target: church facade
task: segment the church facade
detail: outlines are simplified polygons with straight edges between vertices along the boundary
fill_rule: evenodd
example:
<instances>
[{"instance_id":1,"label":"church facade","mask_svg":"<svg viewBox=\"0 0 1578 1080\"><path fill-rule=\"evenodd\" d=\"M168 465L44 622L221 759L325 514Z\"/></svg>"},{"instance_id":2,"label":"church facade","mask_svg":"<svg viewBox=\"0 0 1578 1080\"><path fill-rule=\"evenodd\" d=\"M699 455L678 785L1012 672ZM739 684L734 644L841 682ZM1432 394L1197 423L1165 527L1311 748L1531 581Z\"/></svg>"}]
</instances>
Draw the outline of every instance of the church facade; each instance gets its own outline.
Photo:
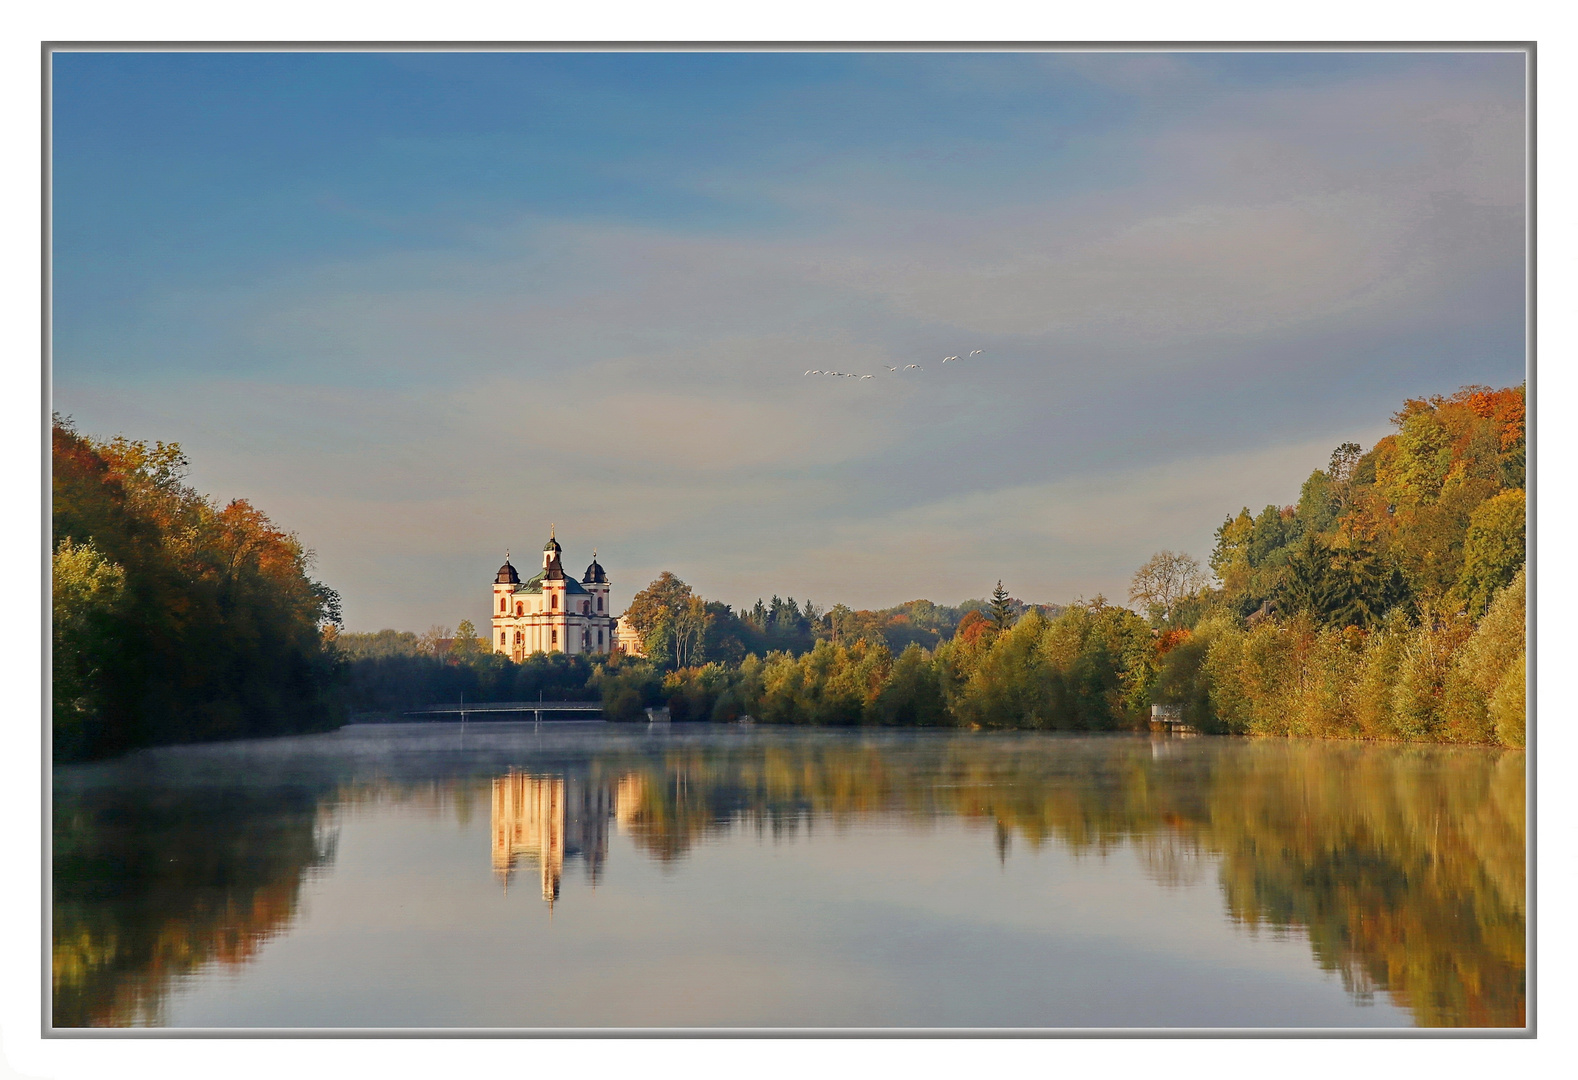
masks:
<instances>
[{"instance_id":1,"label":"church facade","mask_svg":"<svg viewBox=\"0 0 1578 1080\"><path fill-rule=\"evenodd\" d=\"M560 652L576 654L607 654L614 648L616 620L608 607L609 581L593 552L593 560L580 581L565 573L561 560L561 548L552 533L543 550L542 569L524 582L507 557L493 584L492 650L520 661L534 652Z\"/></svg>"}]
</instances>

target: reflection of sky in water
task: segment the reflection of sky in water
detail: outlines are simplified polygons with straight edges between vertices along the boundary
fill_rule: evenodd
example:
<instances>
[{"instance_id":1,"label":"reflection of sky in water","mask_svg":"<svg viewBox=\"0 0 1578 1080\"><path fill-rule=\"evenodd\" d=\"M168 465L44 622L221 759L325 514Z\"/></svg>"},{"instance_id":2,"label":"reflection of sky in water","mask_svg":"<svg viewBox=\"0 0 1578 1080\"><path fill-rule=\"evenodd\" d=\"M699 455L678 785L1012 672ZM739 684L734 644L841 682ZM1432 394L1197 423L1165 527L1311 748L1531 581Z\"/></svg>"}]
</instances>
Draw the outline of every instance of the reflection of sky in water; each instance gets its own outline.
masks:
<instances>
[{"instance_id":1,"label":"reflection of sky in water","mask_svg":"<svg viewBox=\"0 0 1578 1080\"><path fill-rule=\"evenodd\" d=\"M489 870L489 823L481 817L464 826L421 809L382 807L345 817L334 872L305 890L299 924L240 975L205 973L185 983L168 1004L172 1026L297 1026L862 1025L993 1026L1410 1025L1409 1015L1388 1003L1356 1008L1335 975L1315 970L1304 935L1249 934L1225 921L1214 873L1197 885L1160 888L1132 852L1074 857L1055 845L1014 851L1000 864L990 828L949 820L927 827L883 817L836 829L827 822L777 842L743 826L700 843L680 864L656 862L616 830L596 889L572 858L551 911L535 886L535 866L507 894Z\"/></svg>"},{"instance_id":2,"label":"reflection of sky in water","mask_svg":"<svg viewBox=\"0 0 1578 1080\"><path fill-rule=\"evenodd\" d=\"M1075 1026L1408 1026L1425 1014L1464 1023L1449 1001L1421 1014L1419 1002L1452 982L1416 983L1416 1000L1372 987L1364 966L1404 960L1490 974L1522 927L1484 882L1522 841L1493 833L1512 819L1495 794L1521 760L1473 752L1190 739L1157 754L1142 740L704 730L651 741L633 732L534 733L497 726L463 744L432 734L365 733L146 756L138 772L99 767L71 774L76 785L170 784L211 801L206 784L321 792L311 833L330 861L301 875L293 907L242 960L174 970L156 1021L176 1026ZM1447 817L1457 864L1440 863L1438 887L1388 894L1436 850L1413 823ZM1330 942L1354 931L1332 912L1371 922L1397 917L1392 940L1332 955ZM1469 872L1483 925L1477 935L1440 927L1469 894ZM1311 865L1338 873L1337 880L1305 888ZM1325 919L1320 960L1303 925ZM1507 1002L1482 993L1505 1024Z\"/></svg>"}]
</instances>

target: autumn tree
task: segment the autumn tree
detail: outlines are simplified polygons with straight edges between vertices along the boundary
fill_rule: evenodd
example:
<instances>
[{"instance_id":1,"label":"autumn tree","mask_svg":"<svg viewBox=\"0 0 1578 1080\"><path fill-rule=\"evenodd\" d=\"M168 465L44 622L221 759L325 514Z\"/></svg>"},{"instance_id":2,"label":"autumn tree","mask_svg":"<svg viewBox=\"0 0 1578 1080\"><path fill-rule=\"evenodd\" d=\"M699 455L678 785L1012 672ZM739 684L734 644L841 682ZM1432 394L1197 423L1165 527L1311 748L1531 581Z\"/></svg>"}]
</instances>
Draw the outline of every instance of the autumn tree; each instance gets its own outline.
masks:
<instances>
[{"instance_id":1,"label":"autumn tree","mask_svg":"<svg viewBox=\"0 0 1578 1080\"><path fill-rule=\"evenodd\" d=\"M53 604L52 611L52 704L53 738L56 755L66 760L81 756L92 724L104 706L102 696L107 689L99 675L116 642L115 621L125 594L125 573L122 567L105 559L89 541L77 545L68 536L59 543L52 557Z\"/></svg>"},{"instance_id":2,"label":"autumn tree","mask_svg":"<svg viewBox=\"0 0 1578 1080\"><path fill-rule=\"evenodd\" d=\"M218 504L185 485L187 461L178 445L116 439L105 442L81 435L67 418L56 417L52 432L52 526L58 562L55 613L61 638L59 678L74 711L64 756L94 757L159 743L273 734L330 727L342 716L336 696L338 652L326 642L325 627L340 622L339 599L333 590L309 577L312 553L245 499Z\"/></svg>"},{"instance_id":3,"label":"autumn tree","mask_svg":"<svg viewBox=\"0 0 1578 1080\"><path fill-rule=\"evenodd\" d=\"M693 589L671 572L665 570L645 588L636 593L623 616L624 622L641 634L644 641L654 626L665 616L671 619L685 607L693 596Z\"/></svg>"},{"instance_id":4,"label":"autumn tree","mask_svg":"<svg viewBox=\"0 0 1578 1080\"><path fill-rule=\"evenodd\" d=\"M1165 621L1172 621L1180 603L1200 588L1204 582L1198 560L1186 554L1164 550L1156 554L1136 571L1130 583L1129 595L1130 601L1143 604L1148 611L1157 611Z\"/></svg>"},{"instance_id":5,"label":"autumn tree","mask_svg":"<svg viewBox=\"0 0 1578 1080\"><path fill-rule=\"evenodd\" d=\"M704 661L704 635L713 618L704 601L692 595L679 610L672 615L669 621L669 629L675 667L688 667Z\"/></svg>"},{"instance_id":6,"label":"autumn tree","mask_svg":"<svg viewBox=\"0 0 1578 1080\"><path fill-rule=\"evenodd\" d=\"M487 652L486 643L478 636L475 626L471 620L463 619L456 628L452 648L453 655L463 660L482 655Z\"/></svg>"},{"instance_id":7,"label":"autumn tree","mask_svg":"<svg viewBox=\"0 0 1578 1080\"><path fill-rule=\"evenodd\" d=\"M1472 613L1478 615L1486 611L1497 591L1510 583L1525 561L1526 535L1526 500L1522 489L1507 489L1481 504L1471 515L1464 541L1464 561L1458 591Z\"/></svg>"},{"instance_id":8,"label":"autumn tree","mask_svg":"<svg viewBox=\"0 0 1578 1080\"><path fill-rule=\"evenodd\" d=\"M425 632L418 637L418 649L423 655L436 656L441 655L444 641L453 637L453 631L448 627L438 624L432 624Z\"/></svg>"},{"instance_id":9,"label":"autumn tree","mask_svg":"<svg viewBox=\"0 0 1578 1080\"><path fill-rule=\"evenodd\" d=\"M641 635L644 650L657 665L683 667L703 662L709 630L721 621L739 624L726 605L710 604L695 595L693 589L668 570L635 595L622 618ZM732 648L726 641L720 640L716 644Z\"/></svg>"},{"instance_id":10,"label":"autumn tree","mask_svg":"<svg viewBox=\"0 0 1578 1080\"><path fill-rule=\"evenodd\" d=\"M954 640L960 641L967 645L973 645L979 642L981 638L987 635L993 625L990 620L979 611L971 611L966 613L956 626L954 634Z\"/></svg>"}]
</instances>

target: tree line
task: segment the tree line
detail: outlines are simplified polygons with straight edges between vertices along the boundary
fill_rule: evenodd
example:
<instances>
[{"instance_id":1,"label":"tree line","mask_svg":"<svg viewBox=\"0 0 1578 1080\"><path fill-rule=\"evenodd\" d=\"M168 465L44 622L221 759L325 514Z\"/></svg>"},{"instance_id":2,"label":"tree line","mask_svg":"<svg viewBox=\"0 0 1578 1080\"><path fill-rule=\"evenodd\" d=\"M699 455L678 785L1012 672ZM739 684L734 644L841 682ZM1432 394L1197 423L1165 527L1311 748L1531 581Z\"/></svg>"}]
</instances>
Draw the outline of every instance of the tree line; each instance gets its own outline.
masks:
<instances>
[{"instance_id":1,"label":"tree line","mask_svg":"<svg viewBox=\"0 0 1578 1080\"><path fill-rule=\"evenodd\" d=\"M1127 609L1097 599L1066 606L1027 606L998 585L991 597L946 609L923 600L882 611L853 611L840 604L811 620L794 645L738 656L739 625L762 626L773 610L759 603L744 618L699 597L670 573L643 590L627 615L656 647L649 662L607 667L601 677L610 716L634 718L640 704L667 704L676 720L730 720L745 716L778 723L958 725L985 728L1104 730L1147 727L1152 704L1171 706L1198 729L1214 732L1524 745L1526 644L1525 387L1468 386L1451 395L1408 400L1391 419L1396 430L1369 449L1345 442L1303 482L1297 503L1227 516L1205 567L1186 553L1160 551L1133 575ZM667 646L685 619L691 620L680 646Z\"/></svg>"},{"instance_id":2,"label":"tree line","mask_svg":"<svg viewBox=\"0 0 1578 1080\"><path fill-rule=\"evenodd\" d=\"M467 620L456 631L340 633L337 595L306 575L311 555L243 500L220 506L184 487L185 458L175 445L95 441L55 422L55 751L63 759L106 754L153 743L325 729L356 713L394 714L431 703L465 700L600 699L610 720L637 720L651 706L669 707L673 720L1074 730L1146 729L1152 705L1169 705L1202 731L1524 745L1526 632L1524 388L1471 387L1448 397L1409 400L1392 419L1396 430L1368 450L1347 442L1304 481L1296 503L1226 517L1205 566L1188 554L1161 551L1133 575L1127 608L1100 597L1065 605L1023 603L998 583L991 595L951 607L922 599L875 611L772 597L736 611L666 572L636 595L623 619L640 634L646 656L538 654L518 663L492 651Z\"/></svg>"},{"instance_id":3,"label":"tree line","mask_svg":"<svg viewBox=\"0 0 1578 1080\"><path fill-rule=\"evenodd\" d=\"M1131 594L1165 630L1155 698L1176 706L1207 731L1487 743L1521 747L1525 738L1526 599L1525 388L1469 386L1452 395L1410 400L1391 418L1396 431L1368 450L1347 442L1303 482L1298 503L1226 518L1208 560L1217 584L1174 589L1171 607L1142 569ZM1151 562L1186 561L1172 573L1188 577L1187 558L1164 552Z\"/></svg>"},{"instance_id":4,"label":"tree line","mask_svg":"<svg viewBox=\"0 0 1578 1080\"><path fill-rule=\"evenodd\" d=\"M323 730L338 726L344 714L337 697L340 661L329 640L341 619L337 593L309 576L311 553L244 499L220 504L186 486L187 459L178 445L125 440L99 441L79 433L68 418L56 416L52 426L52 738L56 761L100 757L154 744Z\"/></svg>"}]
</instances>

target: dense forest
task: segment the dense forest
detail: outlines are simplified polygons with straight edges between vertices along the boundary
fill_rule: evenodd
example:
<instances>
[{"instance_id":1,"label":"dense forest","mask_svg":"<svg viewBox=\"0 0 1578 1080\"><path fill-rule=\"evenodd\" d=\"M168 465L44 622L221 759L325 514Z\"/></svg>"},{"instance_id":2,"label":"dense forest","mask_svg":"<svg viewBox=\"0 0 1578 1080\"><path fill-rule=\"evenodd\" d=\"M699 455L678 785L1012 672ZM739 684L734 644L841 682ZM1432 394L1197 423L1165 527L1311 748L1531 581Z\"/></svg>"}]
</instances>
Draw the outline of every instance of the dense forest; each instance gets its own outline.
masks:
<instances>
[{"instance_id":1,"label":"dense forest","mask_svg":"<svg viewBox=\"0 0 1578 1080\"><path fill-rule=\"evenodd\" d=\"M339 726L344 712L337 698L340 658L327 642L339 620L339 597L307 574L311 557L301 544L243 499L219 505L185 486L186 459L176 444L94 440L77 432L68 418L56 417L52 433L53 513L52 710L54 755L57 761L99 757L154 744L320 730Z\"/></svg>"},{"instance_id":2,"label":"dense forest","mask_svg":"<svg viewBox=\"0 0 1578 1080\"><path fill-rule=\"evenodd\" d=\"M668 706L674 720L731 722L742 717L787 724L954 726L1062 730L1117 730L1146 728L1153 704L1171 706L1201 731L1523 745L1525 700L1525 390L1472 386L1451 396L1407 401L1392 419L1396 431L1368 449L1347 442L1303 482L1296 503L1226 516L1205 568L1190 555L1161 551L1134 574L1127 608L1098 597L1064 606L1024 604L998 585L991 597L950 608L919 600L881 611L826 610L777 598L741 611L704 598L666 571L636 596L625 617L642 635L648 656L594 663L581 658L535 656L519 666L488 654L468 623L464 635L345 635L340 645L352 659L353 708L390 708L398 700L454 700L454 690L500 697L532 697L538 687L567 698L600 696L611 719L637 719L647 706Z\"/></svg>"},{"instance_id":3,"label":"dense forest","mask_svg":"<svg viewBox=\"0 0 1578 1080\"><path fill-rule=\"evenodd\" d=\"M1524 745L1526 642L1525 389L1470 386L1451 396L1410 400L1391 418L1396 429L1367 452L1351 443L1336 448L1328 468L1306 479L1296 505L1241 512L1223 523L1209 562L1220 586L1195 593L1192 617L1176 626L1172 649L1162 658L1156 698L1179 706L1205 729L1255 733L1488 743Z\"/></svg>"}]
</instances>

